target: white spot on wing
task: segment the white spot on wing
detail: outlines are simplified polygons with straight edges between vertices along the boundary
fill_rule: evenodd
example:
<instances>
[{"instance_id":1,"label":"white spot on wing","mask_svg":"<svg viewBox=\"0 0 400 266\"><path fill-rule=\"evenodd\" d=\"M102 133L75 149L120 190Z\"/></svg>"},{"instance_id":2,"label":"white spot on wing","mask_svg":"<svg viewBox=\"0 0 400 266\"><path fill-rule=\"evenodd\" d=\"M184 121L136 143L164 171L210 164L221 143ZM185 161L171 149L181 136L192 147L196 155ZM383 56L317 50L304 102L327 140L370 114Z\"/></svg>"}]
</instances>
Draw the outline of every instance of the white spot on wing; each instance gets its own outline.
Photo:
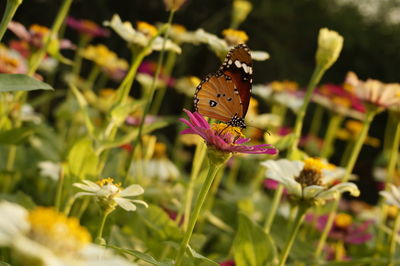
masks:
<instances>
[{"instance_id":1,"label":"white spot on wing","mask_svg":"<svg viewBox=\"0 0 400 266\"><path fill-rule=\"evenodd\" d=\"M237 67L239 68L243 65L237 60L234 61L236 62L234 62Z\"/></svg>"}]
</instances>

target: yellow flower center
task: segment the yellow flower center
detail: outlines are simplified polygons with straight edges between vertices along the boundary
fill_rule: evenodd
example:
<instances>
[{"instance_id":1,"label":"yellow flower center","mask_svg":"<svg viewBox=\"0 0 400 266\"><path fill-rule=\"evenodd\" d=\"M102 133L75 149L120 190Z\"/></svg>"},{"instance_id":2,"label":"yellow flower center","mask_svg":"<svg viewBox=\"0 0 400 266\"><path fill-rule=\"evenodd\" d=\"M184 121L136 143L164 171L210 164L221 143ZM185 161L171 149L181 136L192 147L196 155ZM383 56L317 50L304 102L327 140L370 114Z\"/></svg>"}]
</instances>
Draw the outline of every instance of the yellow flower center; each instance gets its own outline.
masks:
<instances>
[{"instance_id":1,"label":"yellow flower center","mask_svg":"<svg viewBox=\"0 0 400 266\"><path fill-rule=\"evenodd\" d=\"M334 97L333 96L332 101L334 104L346 107L350 107L351 103L349 99L342 97Z\"/></svg>"},{"instance_id":2,"label":"yellow flower center","mask_svg":"<svg viewBox=\"0 0 400 266\"><path fill-rule=\"evenodd\" d=\"M397 207L393 205L388 205L387 208L388 216L392 218L395 218L397 215L399 210L398 207Z\"/></svg>"},{"instance_id":3,"label":"yellow flower center","mask_svg":"<svg viewBox=\"0 0 400 266\"><path fill-rule=\"evenodd\" d=\"M165 144L163 143L158 142L155 144L153 157L156 158L162 158L166 157L166 152L167 148Z\"/></svg>"},{"instance_id":4,"label":"yellow flower center","mask_svg":"<svg viewBox=\"0 0 400 266\"><path fill-rule=\"evenodd\" d=\"M95 183L102 187L108 186L113 185L111 186L115 186L119 189L121 187L121 183L115 183L114 185L114 179L110 177L106 178L105 178L98 181Z\"/></svg>"},{"instance_id":5,"label":"yellow flower center","mask_svg":"<svg viewBox=\"0 0 400 266\"><path fill-rule=\"evenodd\" d=\"M358 135L361 131L363 127L363 124L361 122L354 120L348 120L345 125L346 129L347 129L354 135Z\"/></svg>"},{"instance_id":6,"label":"yellow flower center","mask_svg":"<svg viewBox=\"0 0 400 266\"><path fill-rule=\"evenodd\" d=\"M229 45L236 45L241 43L245 43L248 39L248 35L243 31L231 29L226 29L224 30L223 30L222 34Z\"/></svg>"},{"instance_id":7,"label":"yellow flower center","mask_svg":"<svg viewBox=\"0 0 400 266\"><path fill-rule=\"evenodd\" d=\"M157 28L150 24L146 22L140 21L137 22L137 27L138 31L142 32L146 37L151 38L156 35L158 31Z\"/></svg>"},{"instance_id":8,"label":"yellow flower center","mask_svg":"<svg viewBox=\"0 0 400 266\"><path fill-rule=\"evenodd\" d=\"M29 213L28 218L31 225L31 229L29 236L34 240L54 251L56 254L63 255L76 253L90 242L91 242L91 237L88 231L84 227L80 226L78 219L71 217L67 217L63 214L57 212L51 208L39 207Z\"/></svg>"},{"instance_id":9,"label":"yellow flower center","mask_svg":"<svg viewBox=\"0 0 400 266\"><path fill-rule=\"evenodd\" d=\"M178 24L173 24L171 28L171 29L174 34L181 34L187 32L186 28L182 25Z\"/></svg>"},{"instance_id":10,"label":"yellow flower center","mask_svg":"<svg viewBox=\"0 0 400 266\"><path fill-rule=\"evenodd\" d=\"M36 34L41 36L45 36L49 31L49 28L36 24L34 24L30 26L29 30L32 34Z\"/></svg>"},{"instance_id":11,"label":"yellow flower center","mask_svg":"<svg viewBox=\"0 0 400 266\"><path fill-rule=\"evenodd\" d=\"M326 163L321 160L322 159L316 158L308 158L304 160L305 166L304 164L304 169L307 170L311 170L317 172L321 172L322 169L331 169L335 167L331 164Z\"/></svg>"},{"instance_id":12,"label":"yellow flower center","mask_svg":"<svg viewBox=\"0 0 400 266\"><path fill-rule=\"evenodd\" d=\"M334 166L330 164L324 163L321 159L317 158L308 158L304 160L304 166L298 177L294 179L299 183L300 183L303 188L309 186L315 185L322 186L324 185L322 181L322 169L329 169L334 168Z\"/></svg>"},{"instance_id":13,"label":"yellow flower center","mask_svg":"<svg viewBox=\"0 0 400 266\"><path fill-rule=\"evenodd\" d=\"M274 81L270 83L271 88L276 92L288 91L291 92L297 91L298 87L298 83L293 81L283 80L285 81Z\"/></svg>"},{"instance_id":14,"label":"yellow flower center","mask_svg":"<svg viewBox=\"0 0 400 266\"><path fill-rule=\"evenodd\" d=\"M335 220L335 225L338 227L342 228L346 228L351 225L351 224L353 220L351 215L344 213L340 213L336 215Z\"/></svg>"},{"instance_id":15,"label":"yellow flower center","mask_svg":"<svg viewBox=\"0 0 400 266\"><path fill-rule=\"evenodd\" d=\"M239 138L244 138L241 128L237 127L230 126L224 123L215 123L211 124L211 129L215 131L219 135L224 135L228 134L234 138L233 140L237 140ZM231 141L226 141L229 142Z\"/></svg>"}]
</instances>

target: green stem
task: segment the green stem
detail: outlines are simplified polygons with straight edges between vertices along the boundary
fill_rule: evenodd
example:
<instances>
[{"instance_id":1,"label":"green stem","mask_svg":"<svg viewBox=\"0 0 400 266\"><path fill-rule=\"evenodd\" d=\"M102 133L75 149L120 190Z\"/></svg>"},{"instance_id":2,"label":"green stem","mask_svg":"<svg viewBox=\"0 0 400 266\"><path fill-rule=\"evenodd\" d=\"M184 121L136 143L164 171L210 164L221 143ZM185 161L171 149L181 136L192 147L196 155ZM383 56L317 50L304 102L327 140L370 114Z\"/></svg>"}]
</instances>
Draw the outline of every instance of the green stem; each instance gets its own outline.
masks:
<instances>
[{"instance_id":1,"label":"green stem","mask_svg":"<svg viewBox=\"0 0 400 266\"><path fill-rule=\"evenodd\" d=\"M60 29L65 18L68 13L73 0L64 0L64 1L57 15L50 32L44 37L43 42L44 45L37 51L34 57L31 61L29 66L28 75L32 76L36 71L44 57L53 37L56 37Z\"/></svg>"},{"instance_id":2,"label":"green stem","mask_svg":"<svg viewBox=\"0 0 400 266\"><path fill-rule=\"evenodd\" d=\"M105 224L106 220L108 216L111 212L110 210L105 210L103 214L100 225L96 238L95 243L101 245L105 245L106 243L106 242L103 237L102 237Z\"/></svg>"},{"instance_id":3,"label":"green stem","mask_svg":"<svg viewBox=\"0 0 400 266\"><path fill-rule=\"evenodd\" d=\"M159 89L155 97L153 105L151 109L151 113L155 115L157 115L160 109L168 86L165 80L165 82ZM165 65L164 72L166 78L168 78L172 72L172 70L175 64L176 60L177 57L175 52L171 51L168 54Z\"/></svg>"},{"instance_id":4,"label":"green stem","mask_svg":"<svg viewBox=\"0 0 400 266\"><path fill-rule=\"evenodd\" d=\"M394 133L394 138L392 144L392 146L390 152L390 157L387 169L387 177L385 181L385 188L387 188L389 183L393 183L396 166L398 159L399 148L400 140L400 121L399 117L395 117L394 120L396 124L397 122Z\"/></svg>"},{"instance_id":5,"label":"green stem","mask_svg":"<svg viewBox=\"0 0 400 266\"><path fill-rule=\"evenodd\" d=\"M150 110L154 95L158 78L161 71L161 67L163 64L166 42L169 34L169 30L173 19L174 14L174 10L171 10L169 16L166 26L167 27L164 33L162 47L158 60L157 64L157 68L149 91L149 96L147 100L143 114L141 119L140 122L138 133L138 135L135 141L133 146L136 147L136 145L140 142L141 144L141 138L142 136L145 119Z\"/></svg>"},{"instance_id":6,"label":"green stem","mask_svg":"<svg viewBox=\"0 0 400 266\"><path fill-rule=\"evenodd\" d=\"M56 211L60 211L62 195L62 191L64 183L64 168L62 167L60 171L57 187L55 199L55 207Z\"/></svg>"},{"instance_id":7,"label":"green stem","mask_svg":"<svg viewBox=\"0 0 400 266\"><path fill-rule=\"evenodd\" d=\"M316 66L316 67L312 75L307 88L303 103L299 111L298 111L294 127L294 138L288 151L288 158L290 159L294 159L296 158L292 158L297 155L296 154L298 143L300 139L303 125L303 121L306 113L307 108L311 98L313 92L316 86L319 82L326 70L326 69Z\"/></svg>"},{"instance_id":8,"label":"green stem","mask_svg":"<svg viewBox=\"0 0 400 266\"><path fill-rule=\"evenodd\" d=\"M96 80L100 73L101 69L99 65L95 64L94 64L89 74L87 80L86 78L85 86L84 86L86 90L93 90L93 86Z\"/></svg>"},{"instance_id":9,"label":"green stem","mask_svg":"<svg viewBox=\"0 0 400 266\"><path fill-rule=\"evenodd\" d=\"M200 170L201 166L203 163L205 157L206 147L205 143L201 142L199 142L196 147L195 154L194 153L192 168L189 182L185 197L184 213L183 222L183 230L186 231L188 227L188 225L190 214L192 203L193 196L194 192L194 188L195 182L198 177ZM180 221L180 217L178 217L177 221L179 222Z\"/></svg>"},{"instance_id":10,"label":"green stem","mask_svg":"<svg viewBox=\"0 0 400 266\"><path fill-rule=\"evenodd\" d=\"M301 225L308 207L309 206L304 206L300 205L295 219L293 225L293 226L289 235L289 239L287 241L284 250L283 248L282 256L278 265L281 266L285 265L285 263L287 259L292 246L297 235L299 229Z\"/></svg>"},{"instance_id":11,"label":"green stem","mask_svg":"<svg viewBox=\"0 0 400 266\"><path fill-rule=\"evenodd\" d=\"M0 23L0 41L1 41L7 29L7 27L9 23L12 19L15 13L19 6L22 2L22 0L8 0L6 6L2 20Z\"/></svg>"},{"instance_id":12,"label":"green stem","mask_svg":"<svg viewBox=\"0 0 400 266\"><path fill-rule=\"evenodd\" d=\"M277 189L274 194L274 196L269 212L269 214L265 222L264 227L264 231L267 233L269 233L279 205L282 195L284 188L285 187L281 184L279 184Z\"/></svg>"},{"instance_id":13,"label":"green stem","mask_svg":"<svg viewBox=\"0 0 400 266\"><path fill-rule=\"evenodd\" d=\"M72 73L74 74L74 78L78 78L79 77L82 64L82 57L80 53L81 50L90 42L91 38L90 36L85 34L81 34L80 37L77 49L74 57L74 61L72 69Z\"/></svg>"},{"instance_id":14,"label":"green stem","mask_svg":"<svg viewBox=\"0 0 400 266\"><path fill-rule=\"evenodd\" d=\"M399 229L400 229L400 212L399 212L396 217L392 233L390 239L389 258L389 266L394 266L394 264L393 262L395 258L396 245L396 241Z\"/></svg>"},{"instance_id":15,"label":"green stem","mask_svg":"<svg viewBox=\"0 0 400 266\"><path fill-rule=\"evenodd\" d=\"M218 171L225 162L216 162L209 157L209 170L206 178L202 186L198 196L195 204L194 209L190 217L188 229L185 232L184 237L182 241L176 257L175 264L177 266L181 265L186 249L189 243L190 239L198 218L204 202L206 198L215 177Z\"/></svg>"},{"instance_id":16,"label":"green stem","mask_svg":"<svg viewBox=\"0 0 400 266\"><path fill-rule=\"evenodd\" d=\"M318 136L319 131L320 131L324 110L321 105L317 105L315 110L314 111L313 117L311 123L310 130L310 134L315 135L313 136Z\"/></svg>"},{"instance_id":17,"label":"green stem","mask_svg":"<svg viewBox=\"0 0 400 266\"><path fill-rule=\"evenodd\" d=\"M363 127L356 141L352 150L348 161L345 170L345 175L342 182L347 182L350 177L366 137L367 137L368 131L372 121L377 112L377 109L371 107L367 112L364 122ZM334 202L324 229L320 237L315 254L314 253L315 259L318 259L322 251L326 241L328 234L331 229L336 213L339 203L341 197L339 196Z\"/></svg>"},{"instance_id":18,"label":"green stem","mask_svg":"<svg viewBox=\"0 0 400 266\"><path fill-rule=\"evenodd\" d=\"M392 143L393 135L393 130L395 126L394 124L395 122L395 112L390 112L389 110L384 135L383 152L385 156L391 151L389 151Z\"/></svg>"},{"instance_id":19,"label":"green stem","mask_svg":"<svg viewBox=\"0 0 400 266\"><path fill-rule=\"evenodd\" d=\"M332 153L333 149L333 145L335 138L336 133L342 122L344 118L342 115L337 114L333 113L330 118L329 124L325 134L323 145L321 153L321 157L329 159Z\"/></svg>"}]
</instances>

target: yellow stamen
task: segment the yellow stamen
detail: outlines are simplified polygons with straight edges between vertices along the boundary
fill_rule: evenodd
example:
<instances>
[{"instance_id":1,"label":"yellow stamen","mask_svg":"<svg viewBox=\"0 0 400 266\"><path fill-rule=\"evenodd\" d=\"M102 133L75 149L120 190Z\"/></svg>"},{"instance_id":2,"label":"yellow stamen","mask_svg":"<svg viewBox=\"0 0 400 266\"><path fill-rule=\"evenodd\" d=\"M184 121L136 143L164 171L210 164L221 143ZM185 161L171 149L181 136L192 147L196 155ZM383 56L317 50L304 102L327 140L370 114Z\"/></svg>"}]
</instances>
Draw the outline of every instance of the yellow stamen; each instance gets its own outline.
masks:
<instances>
[{"instance_id":1,"label":"yellow stamen","mask_svg":"<svg viewBox=\"0 0 400 266\"><path fill-rule=\"evenodd\" d=\"M121 187L121 183L114 183L114 179L110 177L106 178L105 178L98 181L95 183L102 187L109 185L114 185L119 188Z\"/></svg>"},{"instance_id":2,"label":"yellow stamen","mask_svg":"<svg viewBox=\"0 0 400 266\"><path fill-rule=\"evenodd\" d=\"M352 216L348 214L344 213L340 213L336 215L335 220L335 225L342 228L346 228L351 225L352 221Z\"/></svg>"},{"instance_id":3,"label":"yellow stamen","mask_svg":"<svg viewBox=\"0 0 400 266\"><path fill-rule=\"evenodd\" d=\"M32 24L34 25L31 25L29 29L31 33L36 34L43 36L47 34L49 32L49 28L36 24Z\"/></svg>"},{"instance_id":4,"label":"yellow stamen","mask_svg":"<svg viewBox=\"0 0 400 266\"><path fill-rule=\"evenodd\" d=\"M51 208L39 207L29 213L28 220L30 221L31 227L30 237L36 241L46 246L61 255L65 255L65 253L75 252L79 250L91 241L91 236L87 230L79 224L79 220L73 217L67 217Z\"/></svg>"},{"instance_id":5,"label":"yellow stamen","mask_svg":"<svg viewBox=\"0 0 400 266\"><path fill-rule=\"evenodd\" d=\"M248 35L243 31L231 29L226 29L224 30L223 30L222 34L229 45L236 45L238 44L247 42L248 39Z\"/></svg>"},{"instance_id":6,"label":"yellow stamen","mask_svg":"<svg viewBox=\"0 0 400 266\"><path fill-rule=\"evenodd\" d=\"M387 205L387 211L388 217L395 218L397 216L399 209L399 208L393 205L389 205L388 207Z\"/></svg>"},{"instance_id":7,"label":"yellow stamen","mask_svg":"<svg viewBox=\"0 0 400 266\"><path fill-rule=\"evenodd\" d=\"M342 97L334 97L336 96L332 97L332 101L334 104L346 107L350 107L351 105L351 101L349 99Z\"/></svg>"},{"instance_id":8,"label":"yellow stamen","mask_svg":"<svg viewBox=\"0 0 400 266\"><path fill-rule=\"evenodd\" d=\"M222 135L223 134L229 134L234 137L237 138L244 138L241 128L237 127L230 126L224 123L213 123L215 124L211 124L211 129L217 132Z\"/></svg>"},{"instance_id":9,"label":"yellow stamen","mask_svg":"<svg viewBox=\"0 0 400 266\"><path fill-rule=\"evenodd\" d=\"M165 144L163 143L158 142L155 144L153 157L158 158L162 158L166 157L166 152L167 148Z\"/></svg>"},{"instance_id":10,"label":"yellow stamen","mask_svg":"<svg viewBox=\"0 0 400 266\"><path fill-rule=\"evenodd\" d=\"M303 169L306 170L311 170L315 172L320 173L322 169L331 169L335 167L331 164L326 163L321 160L322 159L316 158L308 158L304 160L304 162L305 164Z\"/></svg>"},{"instance_id":11,"label":"yellow stamen","mask_svg":"<svg viewBox=\"0 0 400 266\"><path fill-rule=\"evenodd\" d=\"M150 24L146 22L140 21L138 21L137 24L137 29L149 38L151 38L156 35L158 31L157 28Z\"/></svg>"},{"instance_id":12,"label":"yellow stamen","mask_svg":"<svg viewBox=\"0 0 400 266\"><path fill-rule=\"evenodd\" d=\"M298 83L293 81L283 80L285 81L274 81L270 83L271 88L276 92L288 91L291 92L297 91L298 87Z\"/></svg>"}]
</instances>

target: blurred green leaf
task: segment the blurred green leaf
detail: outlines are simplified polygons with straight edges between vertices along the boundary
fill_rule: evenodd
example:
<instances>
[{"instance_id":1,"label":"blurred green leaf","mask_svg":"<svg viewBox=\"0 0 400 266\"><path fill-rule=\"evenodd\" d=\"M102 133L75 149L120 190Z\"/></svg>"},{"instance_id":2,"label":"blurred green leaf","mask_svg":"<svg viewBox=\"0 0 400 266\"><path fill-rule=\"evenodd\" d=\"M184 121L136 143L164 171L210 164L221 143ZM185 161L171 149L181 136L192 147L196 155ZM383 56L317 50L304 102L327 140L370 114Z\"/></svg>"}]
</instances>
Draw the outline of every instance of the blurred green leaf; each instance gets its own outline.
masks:
<instances>
[{"instance_id":1,"label":"blurred green leaf","mask_svg":"<svg viewBox=\"0 0 400 266\"><path fill-rule=\"evenodd\" d=\"M36 79L26 75L22 74L0 74L0 92L17 91L21 91L44 90L55 90L48 84L40 81Z\"/></svg>"},{"instance_id":2,"label":"blurred green leaf","mask_svg":"<svg viewBox=\"0 0 400 266\"><path fill-rule=\"evenodd\" d=\"M98 163L99 159L93 149L93 141L88 138L83 138L75 143L69 152L67 159L69 173L82 179L93 176L97 176L98 167Z\"/></svg>"},{"instance_id":3,"label":"blurred green leaf","mask_svg":"<svg viewBox=\"0 0 400 266\"><path fill-rule=\"evenodd\" d=\"M207 263L204 265L216 265L218 266L219 264L208 258L198 253L193 249L189 246L188 246L187 250L191 256L195 259L197 259L202 260L200 261Z\"/></svg>"},{"instance_id":4,"label":"blurred green leaf","mask_svg":"<svg viewBox=\"0 0 400 266\"><path fill-rule=\"evenodd\" d=\"M171 266L173 265L171 260L167 261L164 261L160 262L155 259L151 256L147 254L138 251L122 248L115 246L111 245L107 245L107 247L109 247L124 253L131 255L140 259L144 261L153 265L160 266Z\"/></svg>"},{"instance_id":5,"label":"blurred green leaf","mask_svg":"<svg viewBox=\"0 0 400 266\"><path fill-rule=\"evenodd\" d=\"M0 200L5 200L11 202L16 203L22 206L27 209L32 209L36 207L36 205L33 201L31 197L23 192L19 191L13 194L0 194Z\"/></svg>"},{"instance_id":6,"label":"blurred green leaf","mask_svg":"<svg viewBox=\"0 0 400 266\"><path fill-rule=\"evenodd\" d=\"M24 128L16 128L0 132L0 144L12 145L16 145L22 143L25 139L31 135L32 135L33 131L31 128L27 127L22 127Z\"/></svg>"},{"instance_id":7,"label":"blurred green leaf","mask_svg":"<svg viewBox=\"0 0 400 266\"><path fill-rule=\"evenodd\" d=\"M233 243L234 256L235 262L237 266L249 266L270 265L274 259L276 252L274 243L270 236L265 233L263 229L252 221L246 216L240 212L239 217L239 227Z\"/></svg>"},{"instance_id":8,"label":"blurred green leaf","mask_svg":"<svg viewBox=\"0 0 400 266\"><path fill-rule=\"evenodd\" d=\"M163 240L173 240L179 243L182 238L183 234L174 221L170 219L167 213L162 209L155 205L149 205L149 208L137 210L140 212L142 219L144 219L146 225L158 239Z\"/></svg>"}]
</instances>

